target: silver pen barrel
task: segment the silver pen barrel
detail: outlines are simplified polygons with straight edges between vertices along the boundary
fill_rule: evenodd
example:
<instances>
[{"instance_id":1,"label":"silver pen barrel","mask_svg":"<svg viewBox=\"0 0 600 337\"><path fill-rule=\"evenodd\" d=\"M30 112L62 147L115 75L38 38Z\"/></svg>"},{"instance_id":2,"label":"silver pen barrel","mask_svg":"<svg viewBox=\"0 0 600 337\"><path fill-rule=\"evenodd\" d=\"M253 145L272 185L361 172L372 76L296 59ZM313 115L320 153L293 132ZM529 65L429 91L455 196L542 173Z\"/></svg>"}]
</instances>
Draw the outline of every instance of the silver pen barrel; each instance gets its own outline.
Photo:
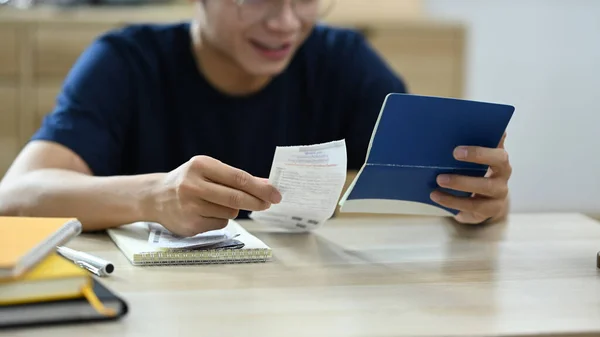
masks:
<instances>
[{"instance_id":1,"label":"silver pen barrel","mask_svg":"<svg viewBox=\"0 0 600 337\"><path fill-rule=\"evenodd\" d=\"M114 270L114 265L110 262L87 253L78 251L66 247L57 247L57 252L61 255L70 260L76 264L81 265L87 268L88 266L98 270L97 275L101 276L105 276L112 273Z\"/></svg>"}]
</instances>

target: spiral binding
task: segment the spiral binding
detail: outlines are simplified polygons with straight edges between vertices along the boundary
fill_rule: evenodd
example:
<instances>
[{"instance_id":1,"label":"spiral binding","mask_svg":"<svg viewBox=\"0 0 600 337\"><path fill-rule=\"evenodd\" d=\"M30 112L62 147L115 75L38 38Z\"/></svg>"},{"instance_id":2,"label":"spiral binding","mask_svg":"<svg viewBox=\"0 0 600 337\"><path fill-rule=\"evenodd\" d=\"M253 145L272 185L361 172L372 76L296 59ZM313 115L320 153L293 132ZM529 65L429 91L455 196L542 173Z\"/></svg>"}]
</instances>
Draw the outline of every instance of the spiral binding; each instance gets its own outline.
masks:
<instances>
[{"instance_id":1,"label":"spiral binding","mask_svg":"<svg viewBox=\"0 0 600 337\"><path fill-rule=\"evenodd\" d=\"M204 264L233 263L242 263L265 262L271 259L273 252L269 249L242 249L238 250L233 249L227 250L183 251L170 251L168 250L160 252L143 253L134 255L134 264L148 265L150 264L161 265L192 264Z\"/></svg>"}]
</instances>

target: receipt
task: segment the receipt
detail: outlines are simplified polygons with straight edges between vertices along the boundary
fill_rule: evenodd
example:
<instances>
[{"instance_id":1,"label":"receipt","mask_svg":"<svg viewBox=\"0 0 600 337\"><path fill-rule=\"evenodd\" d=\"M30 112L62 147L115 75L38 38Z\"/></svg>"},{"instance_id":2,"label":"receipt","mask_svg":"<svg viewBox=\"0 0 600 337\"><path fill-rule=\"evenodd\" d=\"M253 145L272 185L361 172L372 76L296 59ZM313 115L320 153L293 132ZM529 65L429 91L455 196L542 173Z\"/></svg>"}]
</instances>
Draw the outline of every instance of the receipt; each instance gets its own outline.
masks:
<instances>
[{"instance_id":1,"label":"receipt","mask_svg":"<svg viewBox=\"0 0 600 337\"><path fill-rule=\"evenodd\" d=\"M281 203L273 204L268 210L250 213L249 217L258 222L284 228L297 232L305 232L318 228L333 215L345 183L347 171L347 157L345 140L331 142L306 146L277 147L275 153L269 178L269 182L278 189L282 196Z\"/></svg>"},{"instance_id":2,"label":"receipt","mask_svg":"<svg viewBox=\"0 0 600 337\"><path fill-rule=\"evenodd\" d=\"M160 224L148 222L149 234L148 241L150 245L162 248L179 249L188 249L206 247L220 244L237 236L226 229L214 230L206 232L189 237L181 237L174 234Z\"/></svg>"}]
</instances>

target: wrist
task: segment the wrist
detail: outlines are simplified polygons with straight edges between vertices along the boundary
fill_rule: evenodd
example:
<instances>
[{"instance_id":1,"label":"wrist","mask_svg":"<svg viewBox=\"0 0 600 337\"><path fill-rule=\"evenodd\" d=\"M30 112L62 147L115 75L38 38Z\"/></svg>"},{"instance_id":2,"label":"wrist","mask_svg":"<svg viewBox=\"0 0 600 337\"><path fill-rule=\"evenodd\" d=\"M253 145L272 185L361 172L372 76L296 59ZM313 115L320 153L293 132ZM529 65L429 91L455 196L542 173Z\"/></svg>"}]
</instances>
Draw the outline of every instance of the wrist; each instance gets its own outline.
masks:
<instances>
[{"instance_id":1,"label":"wrist","mask_svg":"<svg viewBox=\"0 0 600 337\"><path fill-rule=\"evenodd\" d=\"M150 174L142 176L140 190L139 188L140 193L138 194L137 201L138 218L143 221L156 222L160 223L161 203L160 201L162 193L161 188L165 174L163 173L158 173L154 174Z\"/></svg>"}]
</instances>

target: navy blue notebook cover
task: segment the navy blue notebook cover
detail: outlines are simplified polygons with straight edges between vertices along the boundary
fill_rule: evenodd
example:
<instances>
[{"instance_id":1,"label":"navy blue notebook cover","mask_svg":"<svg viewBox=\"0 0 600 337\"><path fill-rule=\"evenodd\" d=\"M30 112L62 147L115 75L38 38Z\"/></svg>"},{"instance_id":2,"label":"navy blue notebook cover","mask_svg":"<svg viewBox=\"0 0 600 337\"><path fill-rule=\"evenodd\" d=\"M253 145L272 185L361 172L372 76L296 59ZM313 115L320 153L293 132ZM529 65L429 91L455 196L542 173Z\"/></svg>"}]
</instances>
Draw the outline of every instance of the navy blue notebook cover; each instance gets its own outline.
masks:
<instances>
[{"instance_id":1,"label":"navy blue notebook cover","mask_svg":"<svg viewBox=\"0 0 600 337\"><path fill-rule=\"evenodd\" d=\"M436 182L436 176L446 173L483 177L489 168L484 165L459 161L453 158L453 151L457 146L466 145L496 148L499 143L515 110L513 106L501 104L446 98L393 93L386 96L369 145L366 161L340 201L340 212L411 214L449 216L457 214L457 210L444 207L430 200L430 194L436 189L441 189ZM459 191L442 189L457 196L469 197L469 193Z\"/></svg>"}]
</instances>

